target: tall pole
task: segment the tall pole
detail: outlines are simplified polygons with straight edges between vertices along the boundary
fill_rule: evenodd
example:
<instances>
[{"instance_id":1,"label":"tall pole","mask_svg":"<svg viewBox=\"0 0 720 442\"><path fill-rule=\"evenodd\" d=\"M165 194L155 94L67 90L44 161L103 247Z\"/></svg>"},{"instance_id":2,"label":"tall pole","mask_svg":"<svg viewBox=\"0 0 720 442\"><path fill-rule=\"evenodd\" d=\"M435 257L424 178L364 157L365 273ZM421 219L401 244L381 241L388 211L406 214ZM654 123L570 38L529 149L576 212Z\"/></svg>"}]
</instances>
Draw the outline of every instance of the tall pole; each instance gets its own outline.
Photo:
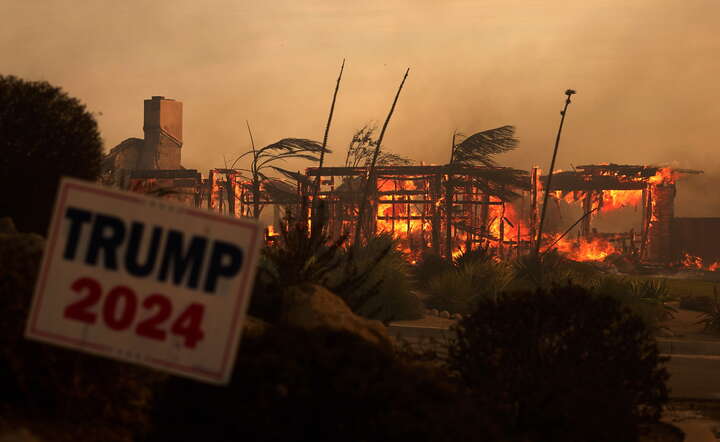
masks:
<instances>
[{"instance_id":1,"label":"tall pole","mask_svg":"<svg viewBox=\"0 0 720 442\"><path fill-rule=\"evenodd\" d=\"M564 121L567 109L571 101L571 96L577 92L571 89L564 91L567 98L565 102L564 108L561 112L561 120L557 134L552 158L544 194L543 203L535 247L535 256L539 257L539 251L541 246L543 229L547 206L548 199L551 189L551 183L557 154Z\"/></svg>"},{"instance_id":2,"label":"tall pole","mask_svg":"<svg viewBox=\"0 0 720 442\"><path fill-rule=\"evenodd\" d=\"M384 123L379 136L369 169L369 171L359 205L357 224L355 232L355 238L354 242L355 246L359 246L361 237L362 229L364 223L365 213L364 213L366 204L370 194L370 187L375 184L374 176L375 174L375 167L385 133L390 120L393 114L400 94L409 72L409 67L405 73L394 99L388 115Z\"/></svg>"},{"instance_id":3,"label":"tall pole","mask_svg":"<svg viewBox=\"0 0 720 442\"><path fill-rule=\"evenodd\" d=\"M318 169L318 175L315 181L313 191L313 199L312 206L315 207L318 193L320 188L321 178L320 174L322 170L329 131L331 124L338 92L344 68L345 59L343 59L339 75L337 79L336 86L334 92L323 138L322 149L320 155Z\"/></svg>"}]
</instances>

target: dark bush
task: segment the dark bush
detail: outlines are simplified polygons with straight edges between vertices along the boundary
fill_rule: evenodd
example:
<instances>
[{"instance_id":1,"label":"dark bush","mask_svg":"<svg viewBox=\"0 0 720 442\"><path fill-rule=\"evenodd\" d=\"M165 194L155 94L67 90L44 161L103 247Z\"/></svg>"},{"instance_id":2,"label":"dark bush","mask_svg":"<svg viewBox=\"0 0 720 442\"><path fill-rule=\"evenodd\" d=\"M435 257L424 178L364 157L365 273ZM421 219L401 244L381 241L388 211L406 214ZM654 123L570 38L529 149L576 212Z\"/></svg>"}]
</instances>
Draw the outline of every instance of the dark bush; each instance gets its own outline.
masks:
<instances>
[{"instance_id":1,"label":"dark bush","mask_svg":"<svg viewBox=\"0 0 720 442\"><path fill-rule=\"evenodd\" d=\"M660 330L662 322L672 318L677 311L667 303L671 299L666 283L662 281L635 279L607 275L600 277L587 286L597 294L607 295L618 299L621 303L643 319L648 327L653 331Z\"/></svg>"},{"instance_id":2,"label":"dark bush","mask_svg":"<svg viewBox=\"0 0 720 442\"><path fill-rule=\"evenodd\" d=\"M217 387L177 378L168 383L161 395L154 414L155 430L147 440L152 442L205 440L210 441L442 441L497 440L496 423L490 423L487 415L454 385L431 368L404 362L391 353L349 333L317 329L313 331L274 328L263 335L245 338L241 344L231 383L224 387Z\"/></svg>"},{"instance_id":3,"label":"dark bush","mask_svg":"<svg viewBox=\"0 0 720 442\"><path fill-rule=\"evenodd\" d=\"M449 270L453 269L453 265L446 259L441 256L428 251L422 255L420 260L413 267L414 278L420 289L424 288L431 279Z\"/></svg>"},{"instance_id":4,"label":"dark bush","mask_svg":"<svg viewBox=\"0 0 720 442\"><path fill-rule=\"evenodd\" d=\"M28 82L12 76L0 76L0 188L4 191L0 212L0 217L9 216L14 219L20 231L46 234L52 208L60 176L69 176L94 181L99 175L102 156L102 143L95 119L77 99L70 97L60 89L45 82Z\"/></svg>"},{"instance_id":5,"label":"dark bush","mask_svg":"<svg viewBox=\"0 0 720 442\"><path fill-rule=\"evenodd\" d=\"M386 323L399 320L411 320L423 318L424 312L424 306L413 292L413 284L410 267L402 253L398 250L396 241L388 234L382 233L369 238L365 246L359 249L346 251L348 260L354 260L354 266L366 272L366 280L357 288L360 293L374 293L356 307L355 312L365 317L382 321ZM335 284L331 278L330 288L346 278L347 267L340 267L334 272ZM340 293L342 298L347 299L349 295Z\"/></svg>"},{"instance_id":6,"label":"dark bush","mask_svg":"<svg viewBox=\"0 0 720 442\"><path fill-rule=\"evenodd\" d=\"M720 301L717 294L715 294L707 311L702 314L698 323L703 325L704 332L715 333L720 333Z\"/></svg>"},{"instance_id":7,"label":"dark bush","mask_svg":"<svg viewBox=\"0 0 720 442\"><path fill-rule=\"evenodd\" d=\"M513 281L513 275L512 268L505 263L493 260L474 260L462 262L462 264L447 271L429 281L425 289L428 296L425 302L428 307L437 309L441 311L446 310L451 313L469 314L474 310L478 300L482 298L493 299Z\"/></svg>"},{"instance_id":8,"label":"dark bush","mask_svg":"<svg viewBox=\"0 0 720 442\"><path fill-rule=\"evenodd\" d=\"M101 422L107 425L139 431L147 424L144 414L150 404L153 386L163 380L165 376L150 370L28 340L23 335L45 241L36 234L17 234L5 218L0 234L0 371L0 402L26 410L34 415L58 417L69 423Z\"/></svg>"},{"instance_id":9,"label":"dark bush","mask_svg":"<svg viewBox=\"0 0 720 442\"><path fill-rule=\"evenodd\" d=\"M693 295L687 296L681 298L679 302L679 308L682 309L700 312L708 312L712 309L713 303L713 297L705 295Z\"/></svg>"},{"instance_id":10,"label":"dark bush","mask_svg":"<svg viewBox=\"0 0 720 442\"><path fill-rule=\"evenodd\" d=\"M528 291L501 295L497 302L481 300L475 312L458 323L456 339L449 348L449 364L479 396L497 403L522 437L545 441L636 441L638 424L657 420L667 396L666 380L668 376L654 338L643 321L613 297L596 295L576 285L534 292Z\"/></svg>"}]
</instances>

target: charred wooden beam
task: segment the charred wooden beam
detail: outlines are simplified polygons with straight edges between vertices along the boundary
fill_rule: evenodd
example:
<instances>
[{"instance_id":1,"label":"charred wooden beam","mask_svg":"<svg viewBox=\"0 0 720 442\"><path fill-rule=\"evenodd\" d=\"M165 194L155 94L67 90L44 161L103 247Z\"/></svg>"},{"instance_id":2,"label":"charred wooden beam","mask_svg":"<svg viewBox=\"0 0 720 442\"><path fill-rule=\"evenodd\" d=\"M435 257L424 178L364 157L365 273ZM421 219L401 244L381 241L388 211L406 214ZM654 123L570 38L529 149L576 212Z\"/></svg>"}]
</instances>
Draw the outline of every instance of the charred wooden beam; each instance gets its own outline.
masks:
<instances>
[{"instance_id":1,"label":"charred wooden beam","mask_svg":"<svg viewBox=\"0 0 720 442\"><path fill-rule=\"evenodd\" d=\"M430 165L416 166L385 166L376 168L376 177L383 179L414 179L423 179L418 175L424 175L428 178L437 175L445 175L451 171L449 165ZM323 167L322 169L314 168L310 168L306 169L306 175L311 176L365 176L367 169L362 167ZM484 176L489 171L515 170L515 169L503 167L493 168L474 166L464 166L452 165L452 175Z\"/></svg>"},{"instance_id":2,"label":"charred wooden beam","mask_svg":"<svg viewBox=\"0 0 720 442\"><path fill-rule=\"evenodd\" d=\"M436 200L401 200L383 199L378 201L378 203L383 204L409 204L407 203L416 204L432 204L436 203ZM463 204L474 205L501 205L504 203L500 201L493 201L471 200L454 200L453 203L455 205Z\"/></svg>"}]
</instances>

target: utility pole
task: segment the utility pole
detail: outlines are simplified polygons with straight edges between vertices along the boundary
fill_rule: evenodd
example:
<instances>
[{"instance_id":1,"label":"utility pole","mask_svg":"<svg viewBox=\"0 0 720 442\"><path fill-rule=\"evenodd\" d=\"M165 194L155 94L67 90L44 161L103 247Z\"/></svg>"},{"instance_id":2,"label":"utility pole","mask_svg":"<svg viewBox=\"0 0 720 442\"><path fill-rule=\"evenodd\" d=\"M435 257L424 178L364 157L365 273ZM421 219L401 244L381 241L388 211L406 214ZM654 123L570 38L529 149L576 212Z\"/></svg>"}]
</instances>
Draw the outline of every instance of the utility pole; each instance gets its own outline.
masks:
<instances>
[{"instance_id":1,"label":"utility pole","mask_svg":"<svg viewBox=\"0 0 720 442\"><path fill-rule=\"evenodd\" d=\"M535 254L536 258L540 256L540 251L542 239L543 228L546 212L548 199L551 189L552 178L562 130L568 106L571 102L571 95L576 94L576 90L569 89L564 92L567 97L565 103L564 108L561 112L561 120L557 134L549 172L544 194L543 203L536 241Z\"/></svg>"}]
</instances>

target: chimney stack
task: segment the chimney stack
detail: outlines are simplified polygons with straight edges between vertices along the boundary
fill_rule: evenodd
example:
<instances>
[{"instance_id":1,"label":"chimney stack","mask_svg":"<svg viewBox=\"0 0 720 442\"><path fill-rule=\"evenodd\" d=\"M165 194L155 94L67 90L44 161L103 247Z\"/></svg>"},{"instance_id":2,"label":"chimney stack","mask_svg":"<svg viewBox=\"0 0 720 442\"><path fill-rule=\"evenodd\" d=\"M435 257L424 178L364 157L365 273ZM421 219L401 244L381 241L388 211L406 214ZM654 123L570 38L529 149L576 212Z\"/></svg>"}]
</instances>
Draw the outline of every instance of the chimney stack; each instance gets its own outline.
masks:
<instances>
[{"instance_id":1,"label":"chimney stack","mask_svg":"<svg viewBox=\"0 0 720 442\"><path fill-rule=\"evenodd\" d=\"M140 160L139 169L181 169L182 127L182 103L177 101L159 96L154 96L150 99L144 100L144 145Z\"/></svg>"}]
</instances>

